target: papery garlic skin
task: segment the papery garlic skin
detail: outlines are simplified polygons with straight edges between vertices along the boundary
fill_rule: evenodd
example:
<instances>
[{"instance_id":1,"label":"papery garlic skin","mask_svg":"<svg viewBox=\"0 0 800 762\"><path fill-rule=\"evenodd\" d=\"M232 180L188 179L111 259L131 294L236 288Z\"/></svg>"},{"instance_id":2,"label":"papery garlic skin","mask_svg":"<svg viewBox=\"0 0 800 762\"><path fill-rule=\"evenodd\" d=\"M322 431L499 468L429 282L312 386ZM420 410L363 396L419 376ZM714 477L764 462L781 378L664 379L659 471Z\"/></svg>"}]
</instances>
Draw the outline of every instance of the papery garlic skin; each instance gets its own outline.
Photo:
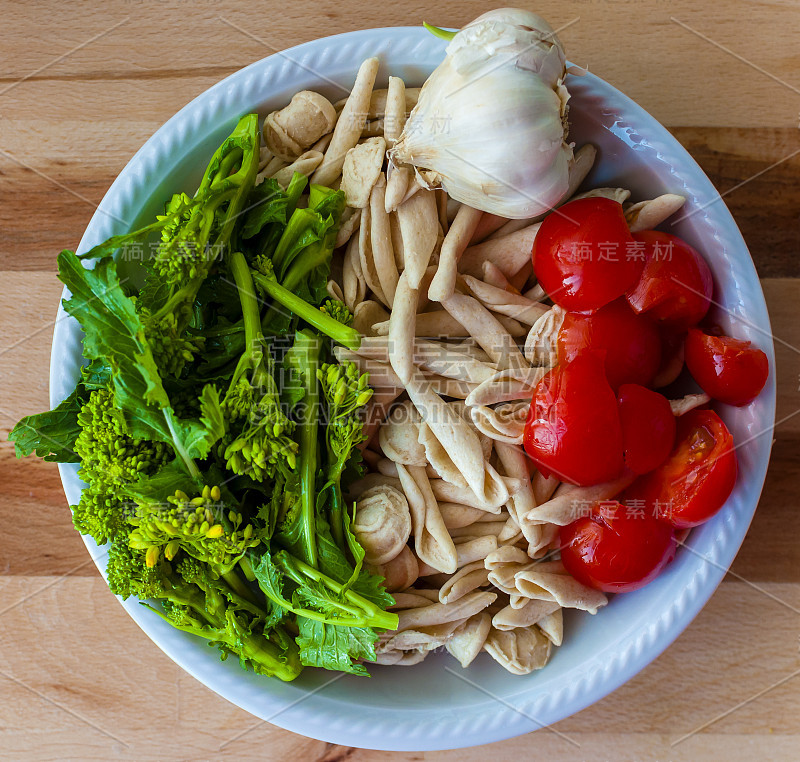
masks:
<instances>
[{"instance_id":1,"label":"papery garlic skin","mask_svg":"<svg viewBox=\"0 0 800 762\"><path fill-rule=\"evenodd\" d=\"M573 155L572 146L566 142L567 90L563 82L567 70L564 50L548 23L535 14L519 9L498 9L484 14L458 32L447 47L447 56L426 82L390 158L395 165L409 164L426 171L421 179L435 178L451 197L474 208L512 219L528 218L543 213L559 202L568 189L568 168Z\"/></svg>"}]
</instances>

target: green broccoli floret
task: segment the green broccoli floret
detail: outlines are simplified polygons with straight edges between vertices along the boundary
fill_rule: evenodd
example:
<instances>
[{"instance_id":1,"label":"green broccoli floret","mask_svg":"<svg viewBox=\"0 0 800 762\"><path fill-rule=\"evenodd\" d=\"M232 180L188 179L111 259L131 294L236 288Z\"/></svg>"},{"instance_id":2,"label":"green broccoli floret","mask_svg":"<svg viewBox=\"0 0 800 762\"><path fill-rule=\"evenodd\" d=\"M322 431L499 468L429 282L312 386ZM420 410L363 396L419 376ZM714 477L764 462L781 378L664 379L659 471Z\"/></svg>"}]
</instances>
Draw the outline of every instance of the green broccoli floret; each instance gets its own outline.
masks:
<instances>
[{"instance_id":1,"label":"green broccoli floret","mask_svg":"<svg viewBox=\"0 0 800 762\"><path fill-rule=\"evenodd\" d=\"M268 354L266 360L253 373L241 375L229 389L222 403L229 425L237 433L233 439L224 444L223 454L228 469L238 475L249 475L256 481L275 478L279 474L285 476L296 467L298 445L291 437L295 424L285 414L281 407L278 388L272 374L272 361Z\"/></svg>"},{"instance_id":2,"label":"green broccoli floret","mask_svg":"<svg viewBox=\"0 0 800 762\"><path fill-rule=\"evenodd\" d=\"M107 577L110 589L124 599L131 596L158 601L161 609L147 603L143 604L177 628L203 638L220 649L223 659L233 653L244 667L250 667L255 673L277 677L286 681L294 679L301 670L297 646L280 625L276 625L267 612L243 598L196 559L184 558L174 568L165 558L158 559L152 564L148 563L148 552L130 547L123 542L115 542L110 550L107 567Z\"/></svg>"},{"instance_id":3,"label":"green broccoli floret","mask_svg":"<svg viewBox=\"0 0 800 762\"><path fill-rule=\"evenodd\" d=\"M158 220L162 238L156 254L149 264L150 269L137 304L156 363L163 374L178 376L203 346L202 338L185 335L192 316L192 308L200 288L218 259L227 255L232 234L254 184L259 161L259 135L257 114L249 114L242 118L235 129L214 154L196 194L192 199L185 194L174 195Z\"/></svg>"},{"instance_id":4,"label":"green broccoli floret","mask_svg":"<svg viewBox=\"0 0 800 762\"><path fill-rule=\"evenodd\" d=\"M208 250L209 238L215 219L216 205L204 208L183 192L174 195L165 207L165 214L157 217L158 220L165 220L166 224L161 231L161 241L152 264L153 269L164 279L170 282L178 282L192 280L203 272L207 273L212 259ZM208 189L202 188L203 194Z\"/></svg>"},{"instance_id":5,"label":"green broccoli floret","mask_svg":"<svg viewBox=\"0 0 800 762\"><path fill-rule=\"evenodd\" d=\"M144 599L151 598L163 597L164 591L160 576L159 570L145 564L145 552L133 549L128 545L126 537L112 542L108 552L108 557L106 569L107 582L112 592L124 599L133 596L140 597Z\"/></svg>"},{"instance_id":6,"label":"green broccoli floret","mask_svg":"<svg viewBox=\"0 0 800 762\"><path fill-rule=\"evenodd\" d=\"M327 299L320 308L321 311L329 315L335 320L348 327L352 325L354 315L347 306L341 301L332 299Z\"/></svg>"},{"instance_id":7,"label":"green broccoli floret","mask_svg":"<svg viewBox=\"0 0 800 762\"><path fill-rule=\"evenodd\" d=\"M166 375L179 376L186 364L192 362L196 354L203 349L206 339L202 336L192 336L184 333L191 317L191 303L176 304L175 312L164 313L160 311L154 313L145 307L140 308L140 315L153 356L162 374Z\"/></svg>"},{"instance_id":8,"label":"green broccoli floret","mask_svg":"<svg viewBox=\"0 0 800 762\"><path fill-rule=\"evenodd\" d=\"M131 511L128 519L133 528L128 538L131 548L147 551L147 564L153 566L162 554L169 562L181 550L191 557L210 565L220 577L228 574L250 548L261 543L261 532L252 524L244 521L242 514L227 508L222 500L219 488L206 486L200 495L191 498L179 489L162 504L153 504L138 500L136 509Z\"/></svg>"},{"instance_id":9,"label":"green broccoli floret","mask_svg":"<svg viewBox=\"0 0 800 762\"><path fill-rule=\"evenodd\" d=\"M90 485L82 494L78 505L72 507L74 525L81 533L91 535L99 545L121 533L127 531L126 514L127 503L121 493L123 487L155 472L171 458L167 444L134 439L127 434L121 413L115 408L113 391L101 388L92 391L87 401L80 409L77 418L81 430L76 439L75 451L82 461L78 475Z\"/></svg>"},{"instance_id":10,"label":"green broccoli floret","mask_svg":"<svg viewBox=\"0 0 800 762\"><path fill-rule=\"evenodd\" d=\"M344 502L341 486L342 474L355 446L364 441L363 424L360 412L372 396L372 390L368 385L368 373L360 374L357 366L350 361L339 364L325 364L316 372L326 401L327 411L325 433L327 452L326 480L331 492L329 519L334 538L341 547L346 535L344 524Z\"/></svg>"},{"instance_id":11,"label":"green broccoli floret","mask_svg":"<svg viewBox=\"0 0 800 762\"><path fill-rule=\"evenodd\" d=\"M116 494L109 492L107 485L96 486L90 485L83 490L78 504L71 506L73 522L76 529L82 534L91 536L100 545L122 534L126 534L129 528L126 517L127 503Z\"/></svg>"},{"instance_id":12,"label":"green broccoli floret","mask_svg":"<svg viewBox=\"0 0 800 762\"><path fill-rule=\"evenodd\" d=\"M274 377L274 363L261 331L259 307L249 267L243 254L236 251L229 259L229 268L236 283L242 308L246 350L240 358L222 402L222 409L226 416L230 435L223 443L227 468L237 475L250 475L256 482L281 476L287 479L296 466L298 446L291 436L294 426L281 407L280 393Z\"/></svg>"},{"instance_id":13,"label":"green broccoli floret","mask_svg":"<svg viewBox=\"0 0 800 762\"><path fill-rule=\"evenodd\" d=\"M140 440L128 436L121 412L115 407L114 393L107 389L96 389L91 392L87 401L81 408L77 418L81 429L75 443L75 452L82 459L79 475L87 481L100 481L113 487L122 486L137 480L142 476L152 474L169 459L169 448L165 443Z\"/></svg>"}]
</instances>

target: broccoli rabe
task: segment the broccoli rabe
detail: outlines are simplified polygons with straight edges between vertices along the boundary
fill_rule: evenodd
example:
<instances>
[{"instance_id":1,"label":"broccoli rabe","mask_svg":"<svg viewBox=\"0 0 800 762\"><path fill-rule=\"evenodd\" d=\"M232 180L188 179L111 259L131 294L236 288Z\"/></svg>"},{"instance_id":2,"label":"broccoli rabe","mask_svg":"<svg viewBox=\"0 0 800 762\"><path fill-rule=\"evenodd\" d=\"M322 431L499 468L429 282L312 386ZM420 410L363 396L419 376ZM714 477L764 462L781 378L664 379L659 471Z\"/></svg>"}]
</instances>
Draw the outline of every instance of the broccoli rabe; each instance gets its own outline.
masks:
<instances>
[{"instance_id":1,"label":"broccoli rabe","mask_svg":"<svg viewBox=\"0 0 800 762\"><path fill-rule=\"evenodd\" d=\"M125 599L133 595L143 601L154 600L161 604L161 608L145 603L148 607L175 627L200 637L219 647L223 659L233 653L244 667L250 667L254 672L287 680L293 680L302 669L296 644L279 623L274 613L257 607L230 587L224 579L217 578L202 564L186 556L174 565L162 558L148 564L147 551L133 548L122 542L115 542L109 551L107 577L110 590Z\"/></svg>"},{"instance_id":2,"label":"broccoli rabe","mask_svg":"<svg viewBox=\"0 0 800 762\"><path fill-rule=\"evenodd\" d=\"M126 515L127 503L122 493L122 488L157 471L172 456L166 444L131 438L127 433L122 415L115 407L113 391L101 388L92 391L77 415L80 431L75 442L75 451L82 461L78 475L90 485L82 492L79 504L73 507L73 522L78 531L93 537L99 545L127 530Z\"/></svg>"},{"instance_id":3,"label":"broccoli rabe","mask_svg":"<svg viewBox=\"0 0 800 762\"><path fill-rule=\"evenodd\" d=\"M329 315L335 320L348 327L352 325L354 315L347 306L341 301L332 299L327 299L320 308L321 311Z\"/></svg>"},{"instance_id":4,"label":"broccoli rabe","mask_svg":"<svg viewBox=\"0 0 800 762\"><path fill-rule=\"evenodd\" d=\"M132 438L127 434L123 417L115 406L114 393L110 390L102 388L92 391L78 414L78 420L81 430L75 442L75 449L81 460L79 475L87 481L99 480L111 486L122 486L154 472L169 459L169 448L164 442L154 442Z\"/></svg>"},{"instance_id":5,"label":"broccoli rabe","mask_svg":"<svg viewBox=\"0 0 800 762\"><path fill-rule=\"evenodd\" d=\"M320 337L310 330L296 331L293 345L286 355L284 362L298 382L298 422L296 439L300 455L298 470L299 483L298 488L299 495L296 519L296 528L292 535L296 538L299 551L306 562L313 566L317 565L317 554L315 523L316 515L317 476L319 469L318 439L319 419L319 395L317 375L321 345Z\"/></svg>"},{"instance_id":6,"label":"broccoli rabe","mask_svg":"<svg viewBox=\"0 0 800 762\"><path fill-rule=\"evenodd\" d=\"M162 553L169 561L181 550L196 559L214 567L221 576L230 572L249 548L258 545L261 540L260 532L238 512L223 502L219 488L205 485L201 494L191 498L179 489L163 503L150 503L138 500L128 519L133 528L128 539L131 547L147 551L147 565L153 565Z\"/></svg>"},{"instance_id":7,"label":"broccoli rabe","mask_svg":"<svg viewBox=\"0 0 800 762\"><path fill-rule=\"evenodd\" d=\"M235 474L248 475L257 480L274 477L279 474L286 479L295 468L298 446L291 436L295 426L281 408L278 388L273 375L273 361L261 330L259 307L250 271L244 256L240 251L231 255L228 265L237 285L242 308L245 332L245 351L237 364L222 402L222 408L226 416L231 434L224 442L224 456L227 467Z\"/></svg>"},{"instance_id":8,"label":"broccoli rabe","mask_svg":"<svg viewBox=\"0 0 800 762\"><path fill-rule=\"evenodd\" d=\"M356 350L360 347L362 338L358 331L341 322L326 312L314 306L278 282L270 266L267 262L261 264L260 272L253 272L252 277L257 287L273 300L287 310L335 341L351 349Z\"/></svg>"},{"instance_id":9,"label":"broccoli rabe","mask_svg":"<svg viewBox=\"0 0 800 762\"><path fill-rule=\"evenodd\" d=\"M274 604L303 617L328 624L350 627L371 627L381 629L395 629L398 623L398 615L383 609L359 593L334 579L330 575L303 562L282 549L274 555L265 552L254 570L261 589Z\"/></svg>"},{"instance_id":10,"label":"broccoli rabe","mask_svg":"<svg viewBox=\"0 0 800 762\"><path fill-rule=\"evenodd\" d=\"M368 385L368 374L360 374L356 365L350 361L340 364L324 364L317 373L326 403L327 411L325 433L327 452L326 487L330 489L329 510L329 520L334 538L341 547L347 534L344 524L345 505L341 487L342 474L355 446L364 440L361 410L373 395Z\"/></svg>"},{"instance_id":11,"label":"broccoli rabe","mask_svg":"<svg viewBox=\"0 0 800 762\"><path fill-rule=\"evenodd\" d=\"M372 393L356 365L333 363L329 339L356 350L362 341L351 312L341 301L326 299L332 253L345 202L344 192L312 185L302 201L308 179L296 173L286 190L269 180L256 187L260 134L257 114L243 117L213 156L195 195L177 193L152 224L110 239L80 257L67 250L58 255L59 276L71 292L63 307L83 328L83 354L89 362L72 394L52 412L24 418L12 431L18 456L34 453L51 461L80 463L79 475L88 483L72 513L76 527L102 544L110 542L107 575L110 588L124 599L134 595L172 626L205 639L255 672L291 681L306 664L366 676L364 661L374 661L378 630L396 628L399 616L386 610L393 604L380 579L364 568L364 551L353 534L342 490L360 463L361 411ZM149 260L141 255L151 238L161 238ZM129 272L125 261L143 261ZM126 256L129 243L140 256ZM88 269L82 259L98 260Z\"/></svg>"},{"instance_id":12,"label":"broccoli rabe","mask_svg":"<svg viewBox=\"0 0 800 762\"><path fill-rule=\"evenodd\" d=\"M203 346L203 338L186 334L192 315L192 307L200 287L218 258L227 253L236 222L243 212L247 198L253 187L258 167L259 149L258 120L254 113L242 118L235 129L214 154L196 194L192 199L185 194L176 194L166 206L165 214L159 217L161 239L156 255L149 264L149 272L138 303L146 334L160 371L164 374L177 376Z\"/></svg>"}]
</instances>

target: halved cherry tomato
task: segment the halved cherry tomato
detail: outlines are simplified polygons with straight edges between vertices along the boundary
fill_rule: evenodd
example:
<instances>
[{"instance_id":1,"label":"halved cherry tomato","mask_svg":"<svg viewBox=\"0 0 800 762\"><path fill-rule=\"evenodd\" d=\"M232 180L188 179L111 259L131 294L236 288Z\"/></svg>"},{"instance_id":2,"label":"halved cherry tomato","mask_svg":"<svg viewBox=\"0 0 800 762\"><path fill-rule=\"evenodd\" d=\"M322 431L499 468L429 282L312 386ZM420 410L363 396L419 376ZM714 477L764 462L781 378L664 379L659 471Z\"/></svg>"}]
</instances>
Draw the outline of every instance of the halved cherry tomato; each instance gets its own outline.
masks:
<instances>
[{"instance_id":1,"label":"halved cherry tomato","mask_svg":"<svg viewBox=\"0 0 800 762\"><path fill-rule=\"evenodd\" d=\"M588 350L569 363L557 366L541 379L535 390L524 432L524 448L545 477L553 474L563 481L583 486L609 481L619 476L623 468L622 435L616 398L606 379L602 357Z\"/></svg>"},{"instance_id":2,"label":"halved cherry tomato","mask_svg":"<svg viewBox=\"0 0 800 762\"><path fill-rule=\"evenodd\" d=\"M660 467L636 480L624 493L625 502L637 500L658 517L677 528L693 527L707 521L721 509L733 489L737 474L737 463L732 436L724 423L713 410L695 409L680 417L677 422L676 441L670 456Z\"/></svg>"},{"instance_id":3,"label":"halved cherry tomato","mask_svg":"<svg viewBox=\"0 0 800 762\"><path fill-rule=\"evenodd\" d=\"M622 430L625 463L635 474L643 474L653 470L666 460L672 449L675 440L676 422L667 398L638 384L623 384L618 391L619 412Z\"/></svg>"},{"instance_id":4,"label":"halved cherry tomato","mask_svg":"<svg viewBox=\"0 0 800 762\"><path fill-rule=\"evenodd\" d=\"M588 311L598 309L621 295L635 284L642 270L643 262L632 256L633 241L624 216L621 204L610 199L600 198L586 198L567 203L545 218L535 238L532 253L536 277L551 299L557 304L571 310Z\"/></svg>"},{"instance_id":5,"label":"halved cherry tomato","mask_svg":"<svg viewBox=\"0 0 800 762\"><path fill-rule=\"evenodd\" d=\"M742 406L753 400L764 387L769 373L768 359L764 352L752 346L750 342L738 340L730 337L709 335L693 328L688 333L686 341L686 364L691 374L705 392L714 399L736 406Z\"/></svg>"},{"instance_id":6,"label":"halved cherry tomato","mask_svg":"<svg viewBox=\"0 0 800 762\"><path fill-rule=\"evenodd\" d=\"M592 314L571 312L567 313L557 338L559 363L569 362L586 348L604 351L606 375L612 388L616 389L623 383L634 383L648 385L652 380L660 364L661 344L658 328L646 318L637 316L623 298L619 298Z\"/></svg>"},{"instance_id":7,"label":"halved cherry tomato","mask_svg":"<svg viewBox=\"0 0 800 762\"><path fill-rule=\"evenodd\" d=\"M601 502L593 507L589 516L583 517L560 529L561 560L569 573L581 583L605 592L627 592L639 589L654 579L675 556L676 542L672 528L645 512L622 505L616 501Z\"/></svg>"},{"instance_id":8,"label":"halved cherry tomato","mask_svg":"<svg viewBox=\"0 0 800 762\"><path fill-rule=\"evenodd\" d=\"M686 242L676 236L658 231L645 231L634 234L633 239L644 246L645 262L640 280L627 294L628 301L637 313L646 312L654 320L684 328L697 324L707 314L713 290L711 271L702 256Z\"/></svg>"}]
</instances>

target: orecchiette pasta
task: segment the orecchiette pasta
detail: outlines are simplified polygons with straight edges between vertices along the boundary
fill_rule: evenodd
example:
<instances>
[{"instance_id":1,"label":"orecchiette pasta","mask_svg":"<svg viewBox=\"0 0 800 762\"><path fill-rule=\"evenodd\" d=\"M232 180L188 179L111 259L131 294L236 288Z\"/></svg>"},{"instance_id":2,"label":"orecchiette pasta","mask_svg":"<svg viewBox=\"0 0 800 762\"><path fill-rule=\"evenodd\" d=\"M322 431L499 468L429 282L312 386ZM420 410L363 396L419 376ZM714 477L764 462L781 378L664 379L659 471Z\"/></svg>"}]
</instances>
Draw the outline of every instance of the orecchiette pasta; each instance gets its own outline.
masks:
<instances>
[{"instance_id":1,"label":"orecchiette pasta","mask_svg":"<svg viewBox=\"0 0 800 762\"><path fill-rule=\"evenodd\" d=\"M547 367L552 367L556 365L556 356L557 352L556 341L566 312L556 304L538 319L531 328L525 342L524 351L526 359L533 365Z\"/></svg>"},{"instance_id":2,"label":"orecchiette pasta","mask_svg":"<svg viewBox=\"0 0 800 762\"><path fill-rule=\"evenodd\" d=\"M355 146L360 138L379 65L378 58L371 58L364 61L359 68L354 85L333 130L333 134L322 161L310 181L320 185L331 186L341 173L347 151Z\"/></svg>"},{"instance_id":3,"label":"orecchiette pasta","mask_svg":"<svg viewBox=\"0 0 800 762\"><path fill-rule=\"evenodd\" d=\"M452 538L449 534L439 511L438 504L432 491L425 469L413 466L407 467L397 464L400 481L407 497L412 519L415 552L420 560L437 571L452 573L458 568L458 555Z\"/></svg>"},{"instance_id":4,"label":"orecchiette pasta","mask_svg":"<svg viewBox=\"0 0 800 762\"><path fill-rule=\"evenodd\" d=\"M580 487L566 483L561 484L550 499L541 503L527 513L527 520L536 522L553 524L563 526L572 522L581 516L581 512L596 502L613 498L629 485L633 480L633 475L629 474L612 481L588 487Z\"/></svg>"},{"instance_id":5,"label":"orecchiette pasta","mask_svg":"<svg viewBox=\"0 0 800 762\"><path fill-rule=\"evenodd\" d=\"M362 493L358 499L352 528L357 539L365 551L365 562L374 565L383 565L397 557L405 546L411 533L412 525L408 502L404 493L388 485L374 487Z\"/></svg>"},{"instance_id":6,"label":"orecchiette pasta","mask_svg":"<svg viewBox=\"0 0 800 762\"><path fill-rule=\"evenodd\" d=\"M384 578L384 586L390 593L406 589L415 583L419 576L419 563L414 553L408 545L404 545L399 554L392 559L380 565L371 565L371 571Z\"/></svg>"},{"instance_id":7,"label":"orecchiette pasta","mask_svg":"<svg viewBox=\"0 0 800 762\"><path fill-rule=\"evenodd\" d=\"M536 223L505 236L490 239L476 245L469 246L462 255L459 264L459 269L462 273L480 277L482 272L483 262L488 261L493 263L509 278L517 273L530 261L533 243L541 223Z\"/></svg>"},{"instance_id":8,"label":"orecchiette pasta","mask_svg":"<svg viewBox=\"0 0 800 762\"><path fill-rule=\"evenodd\" d=\"M375 137L355 146L348 151L343 162L341 189L345 194L347 205L354 208L363 209L370 201L370 197L373 187L382 175L381 171L386 148L385 140L381 137Z\"/></svg>"},{"instance_id":9,"label":"orecchiette pasta","mask_svg":"<svg viewBox=\"0 0 800 762\"><path fill-rule=\"evenodd\" d=\"M522 607L516 608L508 605L495 614L492 619L492 626L501 631L510 630L520 627L527 627L537 624L549 616L561 610L560 604L551 601L528 599Z\"/></svg>"},{"instance_id":10,"label":"orecchiette pasta","mask_svg":"<svg viewBox=\"0 0 800 762\"><path fill-rule=\"evenodd\" d=\"M665 194L654 199L640 202L629 206L625 211L625 216L631 232L637 232L645 230L650 230L656 227L681 208L685 204L686 198L675 194Z\"/></svg>"},{"instance_id":11,"label":"orecchiette pasta","mask_svg":"<svg viewBox=\"0 0 800 762\"><path fill-rule=\"evenodd\" d=\"M506 402L492 407L483 405L474 405L469 408L472 420L478 430L493 440L515 445L521 445L523 440L524 428L530 405L528 401Z\"/></svg>"},{"instance_id":12,"label":"orecchiette pasta","mask_svg":"<svg viewBox=\"0 0 800 762\"><path fill-rule=\"evenodd\" d=\"M462 621L485 609L496 600L497 596L494 592L476 591L467 594L454 602L446 604L430 602L426 605L403 609L399 611L399 623L396 632L402 632L406 630L433 626L455 621Z\"/></svg>"}]
</instances>

